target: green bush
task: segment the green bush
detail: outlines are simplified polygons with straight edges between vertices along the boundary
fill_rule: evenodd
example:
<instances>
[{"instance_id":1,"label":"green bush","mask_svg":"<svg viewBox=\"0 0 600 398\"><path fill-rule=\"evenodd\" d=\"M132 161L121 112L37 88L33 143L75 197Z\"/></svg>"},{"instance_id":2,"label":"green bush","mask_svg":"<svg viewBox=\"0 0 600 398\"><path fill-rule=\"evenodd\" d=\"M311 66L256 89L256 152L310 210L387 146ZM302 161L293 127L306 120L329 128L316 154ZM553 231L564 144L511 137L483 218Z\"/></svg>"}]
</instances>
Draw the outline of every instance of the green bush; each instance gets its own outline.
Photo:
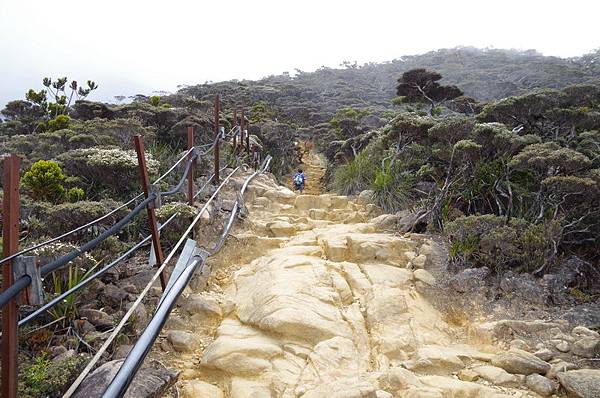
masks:
<instances>
[{"instance_id":1,"label":"green bush","mask_svg":"<svg viewBox=\"0 0 600 398\"><path fill-rule=\"evenodd\" d=\"M545 264L552 257L555 243L560 241L560 229L557 223L537 224L532 224L523 219L513 218L507 223L506 218L489 214L461 217L447 224L445 232L450 242L449 252L451 261L465 265L477 267L485 266L497 270L510 268L525 271L532 271Z\"/></svg>"},{"instance_id":2,"label":"green bush","mask_svg":"<svg viewBox=\"0 0 600 398\"><path fill-rule=\"evenodd\" d=\"M89 201L80 201L73 203L64 203L53 207L50 211L48 215L52 220L49 225L49 229L53 235L59 233L59 231L67 231L76 227L87 223L106 214L115 208L118 207L119 203L111 200L99 201L101 202ZM90 228L99 232L107 228L113 224L125 214L127 210L123 209Z\"/></svg>"},{"instance_id":3,"label":"green bush","mask_svg":"<svg viewBox=\"0 0 600 398\"><path fill-rule=\"evenodd\" d=\"M154 106L158 106L160 103L160 96L151 96L149 99L149 103Z\"/></svg>"},{"instance_id":4,"label":"green bush","mask_svg":"<svg viewBox=\"0 0 600 398\"><path fill-rule=\"evenodd\" d=\"M406 204L410 196L412 189L411 178L406 175L401 173L397 169L388 167L384 170L378 169L376 173L372 187L374 192L373 197L373 202L386 212L393 212L398 210Z\"/></svg>"},{"instance_id":5,"label":"green bush","mask_svg":"<svg viewBox=\"0 0 600 398\"><path fill-rule=\"evenodd\" d=\"M375 174L375 168L370 159L366 151L362 151L350 162L347 164L339 167L335 172L333 183L334 189L339 193L343 195L347 195L360 193L361 190L369 189L374 178Z\"/></svg>"},{"instance_id":6,"label":"green bush","mask_svg":"<svg viewBox=\"0 0 600 398\"><path fill-rule=\"evenodd\" d=\"M44 397L53 398L62 396L70 384L75 378L85 362L85 358L80 355L56 362L49 359L45 353L41 353L28 363L26 362L21 365L19 371L19 375L18 396L22 398L35 398Z\"/></svg>"},{"instance_id":7,"label":"green bush","mask_svg":"<svg viewBox=\"0 0 600 398\"><path fill-rule=\"evenodd\" d=\"M64 188L62 184L65 177L60 167L57 162L41 160L33 164L30 170L24 174L22 181L23 185L30 190L32 198L36 200L51 201L56 201L62 198L64 194Z\"/></svg>"},{"instance_id":8,"label":"green bush","mask_svg":"<svg viewBox=\"0 0 600 398\"><path fill-rule=\"evenodd\" d=\"M55 131L64 129L68 129L70 127L71 121L70 117L67 115L61 114L52 119L48 121L48 130L51 131Z\"/></svg>"},{"instance_id":9,"label":"green bush","mask_svg":"<svg viewBox=\"0 0 600 398\"><path fill-rule=\"evenodd\" d=\"M26 220L30 237L34 239L40 239L46 236L56 236L87 223L104 215L120 205L120 203L112 200L94 201L83 200L73 203L63 203L55 205L51 205L46 202L35 202L31 203L25 202L23 207L28 209L28 217ZM68 239L75 242L95 236L112 225L126 214L127 209L122 209L93 226L70 236Z\"/></svg>"},{"instance_id":10,"label":"green bush","mask_svg":"<svg viewBox=\"0 0 600 398\"><path fill-rule=\"evenodd\" d=\"M67 192L67 200L72 203L74 203L85 199L85 192L84 190L80 188L75 187L70 189Z\"/></svg>"},{"instance_id":11,"label":"green bush","mask_svg":"<svg viewBox=\"0 0 600 398\"><path fill-rule=\"evenodd\" d=\"M161 231L161 240L170 244L176 243L177 241L189 226L191 221L197 214L198 210L195 208L185 203L179 202L172 202L164 205L156 211L156 214L159 222L164 222L173 215L178 214L172 222Z\"/></svg>"}]
</instances>

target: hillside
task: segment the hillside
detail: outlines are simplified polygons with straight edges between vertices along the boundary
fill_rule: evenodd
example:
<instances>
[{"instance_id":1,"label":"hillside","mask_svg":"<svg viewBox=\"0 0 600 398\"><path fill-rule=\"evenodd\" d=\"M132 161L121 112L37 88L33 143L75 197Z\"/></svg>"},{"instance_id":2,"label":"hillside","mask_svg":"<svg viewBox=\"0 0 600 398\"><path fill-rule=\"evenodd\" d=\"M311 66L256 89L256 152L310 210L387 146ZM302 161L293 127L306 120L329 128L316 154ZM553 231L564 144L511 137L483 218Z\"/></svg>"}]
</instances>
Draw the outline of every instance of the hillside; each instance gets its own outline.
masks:
<instances>
[{"instance_id":1,"label":"hillside","mask_svg":"<svg viewBox=\"0 0 600 398\"><path fill-rule=\"evenodd\" d=\"M380 112L391 107L390 101L395 95L395 83L402 73L415 68L424 68L437 71L444 77L443 84L457 84L467 95L481 102L520 94L539 88L562 88L572 84L588 83L600 79L599 51L579 58L564 59L544 56L534 51L499 50L467 48L456 48L435 51L420 55L406 56L389 62L360 65L346 63L343 69L322 68L314 72L297 71L293 77L288 74L267 77L257 81L232 81L185 87L176 94L201 99L219 92L239 103L253 103L265 101L275 108L281 117L303 125L326 121L339 109L344 107L369 108Z\"/></svg>"}]
</instances>

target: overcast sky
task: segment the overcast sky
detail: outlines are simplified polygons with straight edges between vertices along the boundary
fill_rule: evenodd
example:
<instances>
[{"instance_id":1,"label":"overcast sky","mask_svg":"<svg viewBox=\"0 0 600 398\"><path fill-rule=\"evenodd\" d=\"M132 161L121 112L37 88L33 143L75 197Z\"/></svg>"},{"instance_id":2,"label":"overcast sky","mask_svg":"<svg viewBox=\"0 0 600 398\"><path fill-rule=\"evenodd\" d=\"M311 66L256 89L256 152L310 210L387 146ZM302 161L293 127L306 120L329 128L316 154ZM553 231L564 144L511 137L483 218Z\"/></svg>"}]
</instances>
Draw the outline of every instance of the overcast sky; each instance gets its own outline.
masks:
<instances>
[{"instance_id":1,"label":"overcast sky","mask_svg":"<svg viewBox=\"0 0 600 398\"><path fill-rule=\"evenodd\" d=\"M41 78L62 76L81 81L93 79L101 86L90 99L111 100L114 95L147 94L154 90L176 91L178 85L233 79L254 79L296 69L311 71L323 65L336 67L344 60L363 62L392 60L401 56L462 45L481 47L536 49L544 54L566 57L584 54L600 46L600 0L505 0L499 1L469 0L370 0L366 1L340 0L261 1L257 0L215 0L211 2L198 0L105 0L101 1L71 0L0 0L0 105L11 99L22 98L28 88L41 88Z\"/></svg>"}]
</instances>

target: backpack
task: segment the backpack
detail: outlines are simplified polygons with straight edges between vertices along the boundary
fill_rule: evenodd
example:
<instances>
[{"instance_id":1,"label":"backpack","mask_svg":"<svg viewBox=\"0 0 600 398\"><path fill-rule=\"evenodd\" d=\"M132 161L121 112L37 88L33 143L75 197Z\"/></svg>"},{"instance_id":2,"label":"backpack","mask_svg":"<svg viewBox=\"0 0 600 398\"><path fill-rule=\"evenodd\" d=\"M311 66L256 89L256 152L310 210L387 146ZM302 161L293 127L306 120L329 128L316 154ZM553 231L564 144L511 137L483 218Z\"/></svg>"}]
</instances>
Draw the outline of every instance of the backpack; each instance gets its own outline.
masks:
<instances>
[{"instance_id":1,"label":"backpack","mask_svg":"<svg viewBox=\"0 0 600 398\"><path fill-rule=\"evenodd\" d=\"M304 183L304 179L303 176L299 173L298 173L294 175L293 180L294 184L297 186L301 185Z\"/></svg>"}]
</instances>

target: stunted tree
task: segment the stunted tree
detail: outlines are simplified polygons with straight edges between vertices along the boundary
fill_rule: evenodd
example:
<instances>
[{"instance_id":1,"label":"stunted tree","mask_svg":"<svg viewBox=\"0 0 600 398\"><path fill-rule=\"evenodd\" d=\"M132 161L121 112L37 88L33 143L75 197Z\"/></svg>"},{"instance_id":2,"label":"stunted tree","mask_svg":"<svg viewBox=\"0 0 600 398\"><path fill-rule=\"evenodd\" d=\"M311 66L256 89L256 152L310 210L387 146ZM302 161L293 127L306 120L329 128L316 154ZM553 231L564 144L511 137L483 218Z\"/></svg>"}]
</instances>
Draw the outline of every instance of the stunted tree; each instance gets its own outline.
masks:
<instances>
[{"instance_id":1,"label":"stunted tree","mask_svg":"<svg viewBox=\"0 0 600 398\"><path fill-rule=\"evenodd\" d=\"M54 80L47 78L43 78L43 84L47 89L37 92L31 88L26 94L26 99L30 102L38 106L46 113L48 118L52 118L61 115L68 115L69 108L73 99L78 100L84 99L94 90L99 87L94 81L87 80L87 88L79 86L76 80L71 81L67 88L68 79L65 77Z\"/></svg>"},{"instance_id":2,"label":"stunted tree","mask_svg":"<svg viewBox=\"0 0 600 398\"><path fill-rule=\"evenodd\" d=\"M418 103L429 103L430 107L430 114L433 114L435 107L447 101L451 100L463 95L463 92L456 86L444 86L438 83L442 79L442 75L434 71L430 71L421 68L419 69L413 69L403 73L402 77L398 80L397 95L403 99L403 102Z\"/></svg>"}]
</instances>

